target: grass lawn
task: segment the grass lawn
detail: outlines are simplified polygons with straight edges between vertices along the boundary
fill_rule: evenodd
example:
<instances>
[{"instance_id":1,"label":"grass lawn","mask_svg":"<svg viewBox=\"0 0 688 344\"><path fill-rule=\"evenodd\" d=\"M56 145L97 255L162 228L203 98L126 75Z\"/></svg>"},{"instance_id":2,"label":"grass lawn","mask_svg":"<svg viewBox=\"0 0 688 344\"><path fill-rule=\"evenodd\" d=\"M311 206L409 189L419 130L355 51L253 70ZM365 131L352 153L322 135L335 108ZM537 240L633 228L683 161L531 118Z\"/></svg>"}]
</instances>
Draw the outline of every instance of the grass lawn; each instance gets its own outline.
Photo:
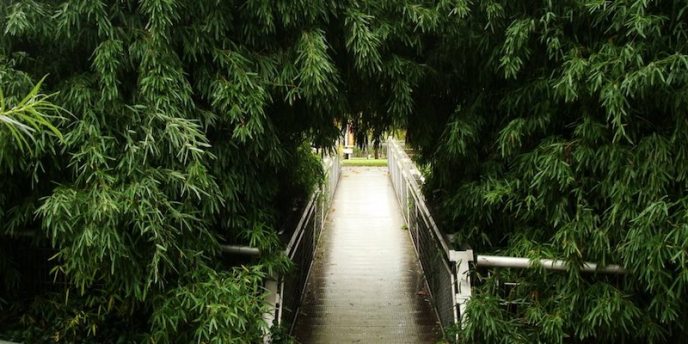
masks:
<instances>
[{"instance_id":1,"label":"grass lawn","mask_svg":"<svg viewBox=\"0 0 688 344\"><path fill-rule=\"evenodd\" d=\"M341 160L343 166L368 166L370 167L373 166L387 166L387 160L385 159L373 159L357 158L353 158L355 159Z\"/></svg>"}]
</instances>

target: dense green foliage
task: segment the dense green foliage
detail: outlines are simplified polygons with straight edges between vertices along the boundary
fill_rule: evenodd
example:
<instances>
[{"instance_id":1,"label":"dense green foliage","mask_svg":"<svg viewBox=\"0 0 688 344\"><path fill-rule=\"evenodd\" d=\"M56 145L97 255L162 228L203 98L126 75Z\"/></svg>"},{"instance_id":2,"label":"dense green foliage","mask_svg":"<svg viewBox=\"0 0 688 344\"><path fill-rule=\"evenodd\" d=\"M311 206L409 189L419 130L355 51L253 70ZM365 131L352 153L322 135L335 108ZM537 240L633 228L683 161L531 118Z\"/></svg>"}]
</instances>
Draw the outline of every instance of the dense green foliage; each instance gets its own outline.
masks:
<instances>
[{"instance_id":1,"label":"dense green foliage","mask_svg":"<svg viewBox=\"0 0 688 344\"><path fill-rule=\"evenodd\" d=\"M45 74L44 90L66 114L54 123L65 139L37 127L28 155L8 137L13 129L0 128L0 236L0 308L0 333L30 341L100 342L121 340L161 342L184 341L251 342L262 332L259 279L288 265L278 252L277 224L298 194L306 193L319 174L306 142L328 147L337 135L335 120L351 120L360 137L372 133L373 145L389 127L408 127L407 137L429 165L428 196L433 202L442 228L455 233L456 246L520 256L564 258L571 263L568 273L503 270L484 278L469 306L468 325L460 332L465 342L674 342L688 331L688 204L687 191L688 137L688 32L684 1L624 1L388 0L348 1L266 0L20 1L0 0L0 84L6 109L18 105ZM21 247L49 247L57 283L26 298L23 275L30 270ZM252 244L267 253L249 267L230 266L218 255L219 242ZM624 265L629 273L622 277L581 274L577 265L585 260ZM519 282L506 292L499 281Z\"/></svg>"},{"instance_id":2,"label":"dense green foliage","mask_svg":"<svg viewBox=\"0 0 688 344\"><path fill-rule=\"evenodd\" d=\"M324 34L316 25L328 22L327 6L310 11L305 4L283 1L274 5L266 1L247 4L229 1L2 1L0 8L0 83L7 106L22 107L22 99L45 74L44 92L57 93L50 100L70 113L59 125L65 141L43 132L33 135L32 154L21 154L18 145L2 139L0 175L1 296L0 334L28 342L53 340L63 342L153 341L251 342L263 334L260 279L287 266L276 234L278 223L292 200L305 194L322 172L313 168L308 140L331 145L336 133L330 105L339 103L333 96L338 74L329 64ZM249 268L233 266L219 255L220 242L248 244L261 248L264 255ZM49 247L53 271L37 282L30 278L48 262L27 257ZM46 288L33 286L54 280L60 282ZM14 132L2 130L4 137Z\"/></svg>"},{"instance_id":3,"label":"dense green foliage","mask_svg":"<svg viewBox=\"0 0 688 344\"><path fill-rule=\"evenodd\" d=\"M3 138L11 145L21 150L25 148L29 149L33 146L29 144L29 140L33 140L35 132L47 129L60 138L63 136L51 122L62 118L58 115L63 109L49 102L50 96L39 93L41 83L38 83L34 88L15 105L9 106L5 100L4 95L0 88L0 123L10 135Z\"/></svg>"},{"instance_id":4,"label":"dense green foliage","mask_svg":"<svg viewBox=\"0 0 688 344\"><path fill-rule=\"evenodd\" d=\"M172 342L178 339L200 341L255 342L263 329L260 299L263 292L256 279L285 269L288 264L282 256L276 230L295 200L305 195L322 174L311 154L308 142L327 148L337 136L336 119L347 120L347 114L372 113L365 123L379 137L392 121L410 113L410 81L418 73L408 73L405 60L380 48L382 39L370 31L369 18L354 4L329 1L171 1L165 0L129 1L82 0L78 1L2 1L0 8L0 84L8 105L21 105L21 100L44 75L43 91L54 95L50 100L70 114L56 124L65 140L43 131L34 133L31 155L20 154L20 147L3 139L0 196L2 248L0 252L1 302L0 334L25 341L95 342L114 341ZM222 258L218 248L221 242L258 246L264 254L248 268ZM384 29L384 36L393 41L409 38L415 30L398 23ZM51 264L50 276L41 269Z\"/></svg>"},{"instance_id":5,"label":"dense green foliage","mask_svg":"<svg viewBox=\"0 0 688 344\"><path fill-rule=\"evenodd\" d=\"M517 343L621 343L680 342L688 330L688 166L688 26L685 1L475 1L453 10L461 19L442 27L442 21L452 16L447 12L429 10L438 22L434 48L428 49L426 58L438 75L434 91L418 95L418 114L422 113L424 95L435 105L417 119L429 122L433 129L425 131L409 126L410 134L431 164L428 192L435 200L444 230L456 231L456 244L484 254L494 252L515 256L561 258L569 262L568 273L503 269L485 277L469 305L467 328L462 332L464 342ZM622 264L629 272L623 277L583 274L578 270L583 261ZM505 287L498 282L519 282L515 288Z\"/></svg>"}]
</instances>

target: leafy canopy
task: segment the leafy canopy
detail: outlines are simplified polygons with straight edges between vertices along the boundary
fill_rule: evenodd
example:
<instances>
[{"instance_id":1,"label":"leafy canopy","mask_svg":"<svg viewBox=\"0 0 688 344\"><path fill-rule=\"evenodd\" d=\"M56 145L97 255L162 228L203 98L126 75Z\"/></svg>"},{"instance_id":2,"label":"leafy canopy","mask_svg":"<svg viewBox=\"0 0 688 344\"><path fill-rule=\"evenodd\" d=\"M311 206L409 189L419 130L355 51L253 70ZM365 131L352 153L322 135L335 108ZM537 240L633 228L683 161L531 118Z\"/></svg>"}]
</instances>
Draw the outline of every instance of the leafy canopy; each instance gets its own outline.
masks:
<instances>
[{"instance_id":1,"label":"leafy canopy","mask_svg":"<svg viewBox=\"0 0 688 344\"><path fill-rule=\"evenodd\" d=\"M93 0L71 1L4 1L0 9L0 79L7 104L18 104L43 75L49 75L42 87L54 104L74 114L55 124L64 137L64 145L53 134L34 134L32 158L21 155L17 146L0 139L0 219L11 246L50 247L60 288L30 298L33 302L4 303L0 331L26 341L44 334L69 342L121 340L167 342L177 339L255 341L265 324L255 316L262 292L256 279L287 266L279 251L278 228L299 192L305 193L317 177L305 141L325 148L338 136L335 121L351 120L362 133L372 131L377 139L388 128L407 127L407 137L429 168L427 190L443 230L455 233L456 246L520 256L564 258L571 264L566 274L502 270L483 277L469 306L468 323L459 333L464 342L673 342L685 336L688 276L686 204L688 43L684 3L677 1L533 1L407 0L332 1L280 0L229 1L147 0L138 2ZM17 248L0 250L3 300L15 300L28 266ZM248 269L218 256L219 243L251 243L268 253ZM623 277L584 275L577 268L585 260L622 264L629 272ZM36 232L35 242L25 243L17 234ZM218 305L219 298L237 301ZM506 289L500 281L516 282Z\"/></svg>"}]
</instances>

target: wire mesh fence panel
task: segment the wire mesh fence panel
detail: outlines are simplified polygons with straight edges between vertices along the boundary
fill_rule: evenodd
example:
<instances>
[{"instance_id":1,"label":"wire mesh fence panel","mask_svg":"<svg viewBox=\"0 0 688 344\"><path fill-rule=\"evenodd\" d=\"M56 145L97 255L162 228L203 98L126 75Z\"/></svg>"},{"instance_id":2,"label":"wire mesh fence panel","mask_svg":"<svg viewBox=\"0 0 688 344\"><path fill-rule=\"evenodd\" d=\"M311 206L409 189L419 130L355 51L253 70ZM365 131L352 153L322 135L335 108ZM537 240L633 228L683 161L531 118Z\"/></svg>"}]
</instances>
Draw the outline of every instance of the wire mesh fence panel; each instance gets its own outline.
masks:
<instances>
[{"instance_id":1,"label":"wire mesh fence panel","mask_svg":"<svg viewBox=\"0 0 688 344\"><path fill-rule=\"evenodd\" d=\"M326 219L340 176L341 164L337 156L325 157L323 165L325 176L323 184L314 192L303 213L298 225L287 246L286 253L294 265L289 273L278 277L278 286L279 300L275 307L275 322L289 331L293 328L304 294L307 281L316 251L318 241L325 225Z\"/></svg>"},{"instance_id":2,"label":"wire mesh fence panel","mask_svg":"<svg viewBox=\"0 0 688 344\"><path fill-rule=\"evenodd\" d=\"M445 272L440 273L440 280L436 292L437 296L436 301L436 306L444 328L447 328L455 324L458 320L456 296L455 271L455 265L445 261L445 263L441 265Z\"/></svg>"},{"instance_id":3,"label":"wire mesh fence panel","mask_svg":"<svg viewBox=\"0 0 688 344\"><path fill-rule=\"evenodd\" d=\"M456 323L456 290L454 265L450 262L448 246L436 226L426 205L421 190L422 178L419 172L400 145L390 139L387 144L388 152L388 163L390 176L419 260L423 269L427 285L435 308L443 328L446 328Z\"/></svg>"},{"instance_id":4,"label":"wire mesh fence panel","mask_svg":"<svg viewBox=\"0 0 688 344\"><path fill-rule=\"evenodd\" d=\"M313 228L312 231L314 243L313 249L315 250L315 244L316 244L322 229L323 221L323 209L325 201L325 196L321 194L317 201L316 208L314 211L312 225Z\"/></svg>"},{"instance_id":5,"label":"wire mesh fence panel","mask_svg":"<svg viewBox=\"0 0 688 344\"><path fill-rule=\"evenodd\" d=\"M416 207L415 199L411 198L408 202L410 208L408 225L413 244L417 252L419 247L417 246L418 240L418 235L419 230L418 221L418 211Z\"/></svg>"},{"instance_id":6,"label":"wire mesh fence panel","mask_svg":"<svg viewBox=\"0 0 688 344\"><path fill-rule=\"evenodd\" d=\"M442 324L445 328L455 322L453 284L453 275L446 254L432 233L430 225L425 218L420 218L418 222L418 242L417 244L419 257L424 271L426 280L432 296L434 305Z\"/></svg>"}]
</instances>

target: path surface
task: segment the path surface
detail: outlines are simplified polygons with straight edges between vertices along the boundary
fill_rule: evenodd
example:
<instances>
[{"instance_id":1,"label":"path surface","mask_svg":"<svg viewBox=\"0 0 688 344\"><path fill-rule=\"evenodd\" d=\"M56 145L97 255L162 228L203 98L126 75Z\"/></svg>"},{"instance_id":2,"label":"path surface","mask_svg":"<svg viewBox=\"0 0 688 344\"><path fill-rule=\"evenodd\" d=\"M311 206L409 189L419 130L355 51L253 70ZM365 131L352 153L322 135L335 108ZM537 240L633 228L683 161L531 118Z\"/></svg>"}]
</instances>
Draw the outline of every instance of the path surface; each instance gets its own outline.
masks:
<instances>
[{"instance_id":1,"label":"path surface","mask_svg":"<svg viewBox=\"0 0 688 344\"><path fill-rule=\"evenodd\" d=\"M329 223L322 235L309 281L307 295L300 311L293 334L300 343L434 343L437 338L436 315L424 296L424 285L421 268L416 258L408 232L403 229L403 221L386 168L351 167L344 168L336 193L329 219Z\"/></svg>"}]
</instances>

